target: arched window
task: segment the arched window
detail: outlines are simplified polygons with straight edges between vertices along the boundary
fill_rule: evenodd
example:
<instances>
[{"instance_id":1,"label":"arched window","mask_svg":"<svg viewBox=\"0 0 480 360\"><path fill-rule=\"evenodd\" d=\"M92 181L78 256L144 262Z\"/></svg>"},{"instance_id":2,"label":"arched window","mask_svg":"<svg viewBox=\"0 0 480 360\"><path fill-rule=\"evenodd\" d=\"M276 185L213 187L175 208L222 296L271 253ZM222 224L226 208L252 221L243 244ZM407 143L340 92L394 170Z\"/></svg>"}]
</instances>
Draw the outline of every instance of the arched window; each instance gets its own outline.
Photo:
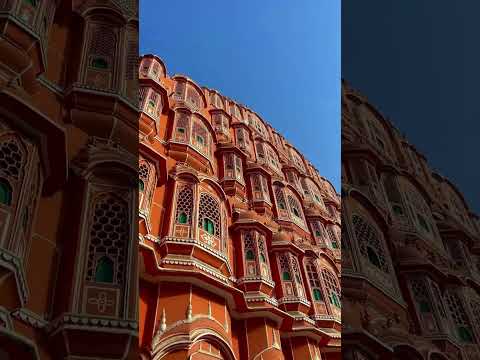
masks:
<instances>
[{"instance_id":1,"label":"arched window","mask_svg":"<svg viewBox=\"0 0 480 360\"><path fill-rule=\"evenodd\" d=\"M287 208L285 198L283 191L281 187L276 186L275 189L275 195L278 209L283 210L287 210Z\"/></svg>"},{"instance_id":2,"label":"arched window","mask_svg":"<svg viewBox=\"0 0 480 360\"><path fill-rule=\"evenodd\" d=\"M265 239L263 235L257 232L253 231L248 231L243 234L243 242L245 261L245 276L262 276L263 278L270 279L271 277L270 272L270 268L268 263L266 247L265 243Z\"/></svg>"},{"instance_id":3,"label":"arched window","mask_svg":"<svg viewBox=\"0 0 480 360\"><path fill-rule=\"evenodd\" d=\"M327 232L329 236L331 245L332 248L337 249L339 248L338 243L338 237L334 229L333 230L333 225L331 225L327 227Z\"/></svg>"},{"instance_id":4,"label":"arched window","mask_svg":"<svg viewBox=\"0 0 480 360\"><path fill-rule=\"evenodd\" d=\"M461 300L457 294L452 291L447 291L445 298L450 315L455 325L456 333L459 340L464 343L471 343L475 342L474 335L468 318Z\"/></svg>"},{"instance_id":5,"label":"arched window","mask_svg":"<svg viewBox=\"0 0 480 360\"><path fill-rule=\"evenodd\" d=\"M8 206L11 205L12 199L12 189L8 181L5 179L0 178L0 203Z\"/></svg>"},{"instance_id":6,"label":"arched window","mask_svg":"<svg viewBox=\"0 0 480 360\"><path fill-rule=\"evenodd\" d=\"M415 279L411 281L411 287L414 298L420 313L432 313L432 307L429 295L428 296L427 285L424 281Z\"/></svg>"},{"instance_id":7,"label":"arched window","mask_svg":"<svg viewBox=\"0 0 480 360\"><path fill-rule=\"evenodd\" d=\"M292 195L288 195L287 197L289 205L293 220L303 225L304 223L303 213L302 212L300 202Z\"/></svg>"},{"instance_id":8,"label":"arched window","mask_svg":"<svg viewBox=\"0 0 480 360\"><path fill-rule=\"evenodd\" d=\"M150 209L150 204L152 199L156 181L155 174L155 170L154 166L141 157L139 161L139 184L138 182L139 190L139 207L142 212L149 213Z\"/></svg>"},{"instance_id":9,"label":"arched window","mask_svg":"<svg viewBox=\"0 0 480 360\"><path fill-rule=\"evenodd\" d=\"M287 255L281 255L279 259L281 272L282 280L286 281L290 281L292 278L291 271L290 273L290 268Z\"/></svg>"},{"instance_id":10,"label":"arched window","mask_svg":"<svg viewBox=\"0 0 480 360\"><path fill-rule=\"evenodd\" d=\"M359 245L361 253L366 257L373 266L389 274L389 268L385 257L385 253L380 235L376 229L359 215L354 214L352 217L352 221L355 235Z\"/></svg>"},{"instance_id":11,"label":"arched window","mask_svg":"<svg viewBox=\"0 0 480 360\"><path fill-rule=\"evenodd\" d=\"M258 159L259 162L262 163L266 160L265 152L263 143L259 142L256 142L255 145L256 150Z\"/></svg>"},{"instance_id":12,"label":"arched window","mask_svg":"<svg viewBox=\"0 0 480 360\"><path fill-rule=\"evenodd\" d=\"M90 236L90 240L87 265L87 281L96 282L109 282L117 284L123 284L126 270L127 246L129 235L129 222L127 214L127 206L124 201L119 199L112 194L106 194L101 196L95 201L93 214L91 215Z\"/></svg>"},{"instance_id":13,"label":"arched window","mask_svg":"<svg viewBox=\"0 0 480 360\"><path fill-rule=\"evenodd\" d=\"M285 253L278 256L278 261L284 294L284 295L289 296L295 296L303 298L304 296L304 290L303 283L301 275L299 268L298 261L297 257L289 253Z\"/></svg>"},{"instance_id":14,"label":"arched window","mask_svg":"<svg viewBox=\"0 0 480 360\"><path fill-rule=\"evenodd\" d=\"M181 112L180 111L176 113L176 124L175 128L174 137L175 140L180 142L184 142L188 143L190 138L190 117L189 113Z\"/></svg>"},{"instance_id":15,"label":"arched window","mask_svg":"<svg viewBox=\"0 0 480 360\"><path fill-rule=\"evenodd\" d=\"M435 229L434 222L430 209L423 197L415 187L409 182L404 182L406 190L405 192L416 228L422 233L429 237L433 237L435 233Z\"/></svg>"},{"instance_id":16,"label":"arched window","mask_svg":"<svg viewBox=\"0 0 480 360\"><path fill-rule=\"evenodd\" d=\"M217 237L221 237L221 225L220 210L218 201L211 195L205 192L200 194L198 227L212 235Z\"/></svg>"},{"instance_id":17,"label":"arched window","mask_svg":"<svg viewBox=\"0 0 480 360\"><path fill-rule=\"evenodd\" d=\"M95 88L106 89L111 88L114 80L113 71L113 67L115 55L115 45L117 42L117 35L115 34L114 27L112 26L101 24L103 25L95 25L91 27L91 31L88 38L89 39L88 52L88 61L85 80L86 84Z\"/></svg>"},{"instance_id":18,"label":"arched window","mask_svg":"<svg viewBox=\"0 0 480 360\"><path fill-rule=\"evenodd\" d=\"M325 268L323 269L322 270L322 275L327 293L328 293L329 300L331 304L339 308L341 307L341 293L338 284L338 282L335 275L331 273L332 272Z\"/></svg>"},{"instance_id":19,"label":"arched window","mask_svg":"<svg viewBox=\"0 0 480 360\"><path fill-rule=\"evenodd\" d=\"M193 192L192 188L188 185L181 186L177 196L176 215L175 219L177 224L191 224L193 207Z\"/></svg>"},{"instance_id":20,"label":"arched window","mask_svg":"<svg viewBox=\"0 0 480 360\"><path fill-rule=\"evenodd\" d=\"M204 125L199 121L195 121L193 125L192 132L192 142L195 147L202 152L206 154L208 154L209 145L208 132Z\"/></svg>"},{"instance_id":21,"label":"arched window","mask_svg":"<svg viewBox=\"0 0 480 360\"><path fill-rule=\"evenodd\" d=\"M322 302L324 301L322 293L322 289L319 275L317 269L317 268L313 260L309 260L306 265L307 274L312 292L312 294L314 301Z\"/></svg>"},{"instance_id":22,"label":"arched window","mask_svg":"<svg viewBox=\"0 0 480 360\"><path fill-rule=\"evenodd\" d=\"M267 180L262 174L256 173L258 174L252 174L251 177L252 184L253 200L256 201L265 201L271 203L270 198Z\"/></svg>"},{"instance_id":23,"label":"arched window","mask_svg":"<svg viewBox=\"0 0 480 360\"><path fill-rule=\"evenodd\" d=\"M323 244L325 242L324 235L324 229L323 225L320 221L316 220L312 221L310 223L315 240L317 245Z\"/></svg>"}]
</instances>

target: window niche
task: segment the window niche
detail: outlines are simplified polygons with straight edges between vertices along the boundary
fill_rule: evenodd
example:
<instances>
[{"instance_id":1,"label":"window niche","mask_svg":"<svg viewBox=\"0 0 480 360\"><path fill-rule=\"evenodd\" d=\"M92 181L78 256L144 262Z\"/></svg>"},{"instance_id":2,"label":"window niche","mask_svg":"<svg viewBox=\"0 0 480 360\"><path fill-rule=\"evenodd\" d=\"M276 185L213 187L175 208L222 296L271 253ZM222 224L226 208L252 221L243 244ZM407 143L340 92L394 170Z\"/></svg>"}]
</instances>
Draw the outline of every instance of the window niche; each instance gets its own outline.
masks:
<instances>
[{"instance_id":1,"label":"window niche","mask_svg":"<svg viewBox=\"0 0 480 360\"><path fill-rule=\"evenodd\" d=\"M271 280L270 268L267 249L266 240L264 235L254 230L249 230L242 233L243 250L244 258L243 262L244 270L244 278L260 278L268 280Z\"/></svg>"}]
</instances>

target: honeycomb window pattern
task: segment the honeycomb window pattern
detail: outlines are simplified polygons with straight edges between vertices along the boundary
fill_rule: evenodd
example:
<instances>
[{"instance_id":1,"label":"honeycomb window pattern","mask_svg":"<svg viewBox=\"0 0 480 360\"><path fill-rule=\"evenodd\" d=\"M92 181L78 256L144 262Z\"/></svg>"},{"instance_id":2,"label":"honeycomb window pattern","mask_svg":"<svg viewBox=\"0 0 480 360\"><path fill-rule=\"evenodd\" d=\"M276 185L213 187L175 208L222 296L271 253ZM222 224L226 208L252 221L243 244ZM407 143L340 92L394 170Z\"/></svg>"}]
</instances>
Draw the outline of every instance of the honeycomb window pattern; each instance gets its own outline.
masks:
<instances>
[{"instance_id":1,"label":"honeycomb window pattern","mask_svg":"<svg viewBox=\"0 0 480 360\"><path fill-rule=\"evenodd\" d=\"M145 183L148 181L149 175L149 169L148 165L144 162L141 162L139 166L139 175L140 179L144 181Z\"/></svg>"},{"instance_id":2,"label":"honeycomb window pattern","mask_svg":"<svg viewBox=\"0 0 480 360\"><path fill-rule=\"evenodd\" d=\"M376 266L388 274L389 270L385 257L385 252L380 240L380 236L375 228L360 216L355 214L352 217L352 221L356 238L360 248L361 253L367 258Z\"/></svg>"},{"instance_id":3,"label":"honeycomb window pattern","mask_svg":"<svg viewBox=\"0 0 480 360\"><path fill-rule=\"evenodd\" d=\"M3 140L0 144L0 172L8 177L18 180L21 175L22 168L25 162L25 156L18 141L15 138L11 137Z\"/></svg>"},{"instance_id":4,"label":"honeycomb window pattern","mask_svg":"<svg viewBox=\"0 0 480 360\"><path fill-rule=\"evenodd\" d=\"M181 189L178 194L177 200L176 219L176 224L191 224L191 220L193 207L193 192L190 186L184 185Z\"/></svg>"},{"instance_id":5,"label":"honeycomb window pattern","mask_svg":"<svg viewBox=\"0 0 480 360\"><path fill-rule=\"evenodd\" d=\"M214 226L214 230L213 235L217 237L221 237L221 224L220 215L219 204L211 194L205 193L201 193L200 195L198 224L199 228L204 228L204 220L208 219L213 222Z\"/></svg>"},{"instance_id":6,"label":"honeycomb window pattern","mask_svg":"<svg viewBox=\"0 0 480 360\"><path fill-rule=\"evenodd\" d=\"M323 269L322 270L322 277L324 281L325 287L327 292L331 298L331 302L335 305L337 305L334 300L336 300L340 301L341 297L341 293L336 278L332 273L331 271L325 268Z\"/></svg>"},{"instance_id":7,"label":"honeycomb window pattern","mask_svg":"<svg viewBox=\"0 0 480 360\"><path fill-rule=\"evenodd\" d=\"M104 194L95 202L93 217L90 228L90 240L87 269L87 281L95 281L95 274L98 261L105 256L113 261L114 267L113 271L114 275L113 280L117 285L121 285L124 279L126 260L127 245L129 234L129 228L127 216L127 205L121 200L117 198L112 194Z\"/></svg>"}]
</instances>

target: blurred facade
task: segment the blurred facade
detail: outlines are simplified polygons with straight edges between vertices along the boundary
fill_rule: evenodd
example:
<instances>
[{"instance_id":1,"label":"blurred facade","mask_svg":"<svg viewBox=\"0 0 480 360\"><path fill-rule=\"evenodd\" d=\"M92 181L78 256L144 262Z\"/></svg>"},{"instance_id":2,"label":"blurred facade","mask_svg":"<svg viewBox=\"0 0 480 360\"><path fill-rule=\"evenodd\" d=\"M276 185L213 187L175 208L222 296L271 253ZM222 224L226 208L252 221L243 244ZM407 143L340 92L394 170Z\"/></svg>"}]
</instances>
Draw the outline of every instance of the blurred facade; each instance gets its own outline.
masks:
<instances>
[{"instance_id":1,"label":"blurred facade","mask_svg":"<svg viewBox=\"0 0 480 360\"><path fill-rule=\"evenodd\" d=\"M344 359L423 359L427 360L456 359L480 359L480 218L470 210L462 194L449 180L432 170L428 165L426 159L388 120L384 118L366 98L343 83L342 88L342 232L343 347Z\"/></svg>"},{"instance_id":2,"label":"blurred facade","mask_svg":"<svg viewBox=\"0 0 480 360\"><path fill-rule=\"evenodd\" d=\"M137 265L138 254L136 217L138 204L137 178L138 160L138 21L135 1L103 1L100 5L95 1L21 0L0 0L0 210L0 359L115 359L136 358L138 338L137 310L138 306Z\"/></svg>"},{"instance_id":3,"label":"blurred facade","mask_svg":"<svg viewBox=\"0 0 480 360\"><path fill-rule=\"evenodd\" d=\"M154 55L145 55L140 62L140 178L139 183L140 229L140 345L143 359L340 359L340 197L329 182L321 176L308 160L253 111L214 90L199 86L185 75L169 76L161 59Z\"/></svg>"}]
</instances>

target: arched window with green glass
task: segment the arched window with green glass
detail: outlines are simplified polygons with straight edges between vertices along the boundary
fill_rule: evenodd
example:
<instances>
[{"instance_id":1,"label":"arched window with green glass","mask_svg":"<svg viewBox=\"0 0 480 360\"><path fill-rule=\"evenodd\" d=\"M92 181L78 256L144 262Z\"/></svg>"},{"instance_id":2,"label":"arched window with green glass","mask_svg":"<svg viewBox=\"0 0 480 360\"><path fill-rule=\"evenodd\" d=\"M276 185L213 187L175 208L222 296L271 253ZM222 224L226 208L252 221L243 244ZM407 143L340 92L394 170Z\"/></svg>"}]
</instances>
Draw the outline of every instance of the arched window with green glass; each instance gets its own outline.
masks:
<instances>
[{"instance_id":1,"label":"arched window with green glass","mask_svg":"<svg viewBox=\"0 0 480 360\"><path fill-rule=\"evenodd\" d=\"M106 193L96 198L92 204L91 223L88 233L90 237L88 247L86 281L98 283L111 283L117 285L124 283L127 266L128 241L130 237L130 229L128 212L129 207L125 200L118 197L113 193Z\"/></svg>"},{"instance_id":2,"label":"arched window with green glass","mask_svg":"<svg viewBox=\"0 0 480 360\"><path fill-rule=\"evenodd\" d=\"M176 223L182 225L187 224L191 224L192 215L193 209L193 190L190 184L181 184L177 187L179 188L176 201Z\"/></svg>"},{"instance_id":3,"label":"arched window with green glass","mask_svg":"<svg viewBox=\"0 0 480 360\"><path fill-rule=\"evenodd\" d=\"M212 235L217 237L221 237L221 226L220 205L219 201L212 195L209 193L203 192L200 194L199 209L198 226L203 230Z\"/></svg>"},{"instance_id":4,"label":"arched window with green glass","mask_svg":"<svg viewBox=\"0 0 480 360\"><path fill-rule=\"evenodd\" d=\"M301 209L301 205L297 198L292 195L288 195L287 197L289 206L291 211L293 220L302 223L304 222L303 214Z\"/></svg>"},{"instance_id":5,"label":"arched window with green glass","mask_svg":"<svg viewBox=\"0 0 480 360\"><path fill-rule=\"evenodd\" d=\"M361 253L368 261L370 265L386 273L389 273L389 266L386 258L386 254L383 242L383 238L381 234L373 224L369 222L363 217L357 214L352 214L352 222L355 236L357 240Z\"/></svg>"},{"instance_id":6,"label":"arched window with green glass","mask_svg":"<svg viewBox=\"0 0 480 360\"><path fill-rule=\"evenodd\" d=\"M316 264L315 264L314 260L308 260L306 264L307 275L312 293L313 300L318 302L322 302L324 301L322 293L322 288L320 279Z\"/></svg>"},{"instance_id":7,"label":"arched window with green glass","mask_svg":"<svg viewBox=\"0 0 480 360\"><path fill-rule=\"evenodd\" d=\"M341 294L338 280L335 274L326 268L322 269L322 276L327 294L329 299L330 304L338 308L341 308Z\"/></svg>"}]
</instances>

